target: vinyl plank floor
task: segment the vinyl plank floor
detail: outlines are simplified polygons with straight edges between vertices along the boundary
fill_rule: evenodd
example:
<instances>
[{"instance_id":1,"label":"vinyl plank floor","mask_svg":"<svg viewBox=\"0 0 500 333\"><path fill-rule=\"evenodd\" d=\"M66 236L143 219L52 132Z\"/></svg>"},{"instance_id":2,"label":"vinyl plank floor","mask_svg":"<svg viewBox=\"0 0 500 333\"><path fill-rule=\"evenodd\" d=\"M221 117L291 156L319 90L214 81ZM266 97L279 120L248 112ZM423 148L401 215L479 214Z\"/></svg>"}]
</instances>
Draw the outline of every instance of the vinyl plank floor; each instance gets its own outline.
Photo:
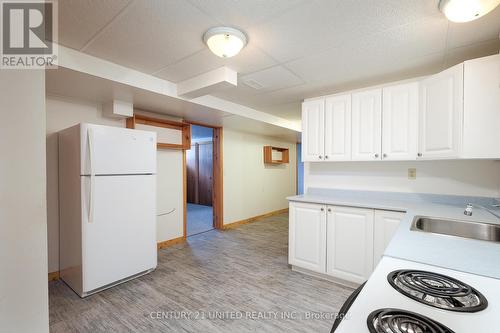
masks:
<instances>
[{"instance_id":1,"label":"vinyl plank floor","mask_svg":"<svg viewBox=\"0 0 500 333\"><path fill-rule=\"evenodd\" d=\"M154 272L84 299L80 298L60 280L49 283L50 332L269 332L329 332L334 320L327 318L310 318L310 314L329 314L337 312L352 290L327 281L292 271L287 263L288 239L288 215L284 214L271 217L227 231L214 230L190 237L186 243L176 245L159 251L157 268Z\"/></svg>"}]
</instances>

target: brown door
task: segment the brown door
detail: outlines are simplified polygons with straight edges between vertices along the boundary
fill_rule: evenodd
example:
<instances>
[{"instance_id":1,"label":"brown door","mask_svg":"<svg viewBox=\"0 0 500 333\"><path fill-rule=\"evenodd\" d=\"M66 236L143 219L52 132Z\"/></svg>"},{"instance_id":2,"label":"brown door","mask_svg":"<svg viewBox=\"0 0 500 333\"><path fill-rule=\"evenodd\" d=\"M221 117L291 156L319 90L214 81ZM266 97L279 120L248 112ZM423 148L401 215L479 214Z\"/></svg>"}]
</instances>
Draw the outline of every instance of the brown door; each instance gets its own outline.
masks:
<instances>
[{"instance_id":1,"label":"brown door","mask_svg":"<svg viewBox=\"0 0 500 333\"><path fill-rule=\"evenodd\" d=\"M190 203L212 206L213 176L213 146L212 142L206 142L204 143L196 143L192 145L186 156L187 170L187 201Z\"/></svg>"}]
</instances>

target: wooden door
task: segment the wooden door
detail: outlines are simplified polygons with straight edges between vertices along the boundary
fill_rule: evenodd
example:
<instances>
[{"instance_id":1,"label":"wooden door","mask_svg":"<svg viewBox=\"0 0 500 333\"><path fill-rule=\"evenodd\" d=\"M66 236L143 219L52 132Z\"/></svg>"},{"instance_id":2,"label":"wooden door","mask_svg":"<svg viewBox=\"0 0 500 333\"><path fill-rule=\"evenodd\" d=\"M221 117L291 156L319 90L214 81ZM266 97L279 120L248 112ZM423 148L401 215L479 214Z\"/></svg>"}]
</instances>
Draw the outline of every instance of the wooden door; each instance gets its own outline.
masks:
<instances>
[{"instance_id":1,"label":"wooden door","mask_svg":"<svg viewBox=\"0 0 500 333\"><path fill-rule=\"evenodd\" d=\"M347 207L327 206L327 274L340 279L356 283L362 283L367 280L373 269L373 227L374 211L370 209L366 209Z\"/></svg>"},{"instance_id":2,"label":"wooden door","mask_svg":"<svg viewBox=\"0 0 500 333\"><path fill-rule=\"evenodd\" d=\"M187 176L187 202L197 204L209 206L213 204L212 200L213 196L213 143L211 142L194 143L186 154Z\"/></svg>"},{"instance_id":3,"label":"wooden door","mask_svg":"<svg viewBox=\"0 0 500 333\"><path fill-rule=\"evenodd\" d=\"M212 204L213 180L213 148L212 141L208 143L202 143L198 144L198 162L199 166L198 179L198 203L202 205L211 206Z\"/></svg>"},{"instance_id":4,"label":"wooden door","mask_svg":"<svg viewBox=\"0 0 500 333\"><path fill-rule=\"evenodd\" d=\"M382 93L381 89L375 89L352 94L352 160L368 161L381 159L381 129Z\"/></svg>"},{"instance_id":5,"label":"wooden door","mask_svg":"<svg viewBox=\"0 0 500 333\"><path fill-rule=\"evenodd\" d=\"M289 221L290 225L289 234L289 264L321 273L325 273L326 256L326 219L325 206L320 204L315 204L295 202L291 202L289 212Z\"/></svg>"}]
</instances>

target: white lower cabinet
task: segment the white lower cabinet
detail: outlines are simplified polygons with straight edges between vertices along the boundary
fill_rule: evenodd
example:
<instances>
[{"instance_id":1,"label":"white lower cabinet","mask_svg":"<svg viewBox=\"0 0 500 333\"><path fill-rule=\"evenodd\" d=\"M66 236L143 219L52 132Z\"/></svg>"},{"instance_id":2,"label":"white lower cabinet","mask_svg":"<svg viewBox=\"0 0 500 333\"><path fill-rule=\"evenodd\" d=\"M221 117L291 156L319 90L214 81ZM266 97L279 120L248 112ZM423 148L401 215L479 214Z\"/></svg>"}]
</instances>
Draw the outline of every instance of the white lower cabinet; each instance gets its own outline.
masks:
<instances>
[{"instance_id":1,"label":"white lower cabinet","mask_svg":"<svg viewBox=\"0 0 500 333\"><path fill-rule=\"evenodd\" d=\"M374 236L373 267L376 267L378 263L382 257L384 252L390 241L396 232L403 217L406 213L391 211L387 211L375 210L374 227Z\"/></svg>"},{"instance_id":2,"label":"white lower cabinet","mask_svg":"<svg viewBox=\"0 0 500 333\"><path fill-rule=\"evenodd\" d=\"M289 205L289 264L307 269L316 272L325 273L326 267L326 217L325 206L320 204L300 203L294 202Z\"/></svg>"},{"instance_id":3,"label":"white lower cabinet","mask_svg":"<svg viewBox=\"0 0 500 333\"><path fill-rule=\"evenodd\" d=\"M349 207L345 207L329 206L327 216L327 274L340 279L361 284L367 280L373 269L373 231L374 211L371 209L365 209Z\"/></svg>"},{"instance_id":4,"label":"white lower cabinet","mask_svg":"<svg viewBox=\"0 0 500 333\"><path fill-rule=\"evenodd\" d=\"M289 264L312 271L325 274L337 279L360 284L366 281L381 258L386 247L396 231L404 213L351 207L329 206L321 204L294 202L290 202L289 209Z\"/></svg>"}]
</instances>

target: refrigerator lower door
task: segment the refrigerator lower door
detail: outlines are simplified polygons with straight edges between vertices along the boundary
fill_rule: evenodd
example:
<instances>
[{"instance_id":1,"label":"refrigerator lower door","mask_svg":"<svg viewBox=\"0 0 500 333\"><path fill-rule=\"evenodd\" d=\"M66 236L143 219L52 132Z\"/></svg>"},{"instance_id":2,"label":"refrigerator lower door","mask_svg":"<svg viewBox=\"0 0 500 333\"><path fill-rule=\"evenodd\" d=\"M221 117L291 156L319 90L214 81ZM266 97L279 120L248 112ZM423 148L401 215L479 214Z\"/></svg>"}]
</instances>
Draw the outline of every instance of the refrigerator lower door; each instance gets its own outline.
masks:
<instances>
[{"instance_id":1,"label":"refrigerator lower door","mask_svg":"<svg viewBox=\"0 0 500 333\"><path fill-rule=\"evenodd\" d=\"M92 184L89 176L81 176L82 188L82 258L83 296L99 289L107 287L133 276L155 268L157 264L156 229L156 175L135 175L133 176L95 176ZM91 215L93 220L88 220Z\"/></svg>"}]
</instances>

